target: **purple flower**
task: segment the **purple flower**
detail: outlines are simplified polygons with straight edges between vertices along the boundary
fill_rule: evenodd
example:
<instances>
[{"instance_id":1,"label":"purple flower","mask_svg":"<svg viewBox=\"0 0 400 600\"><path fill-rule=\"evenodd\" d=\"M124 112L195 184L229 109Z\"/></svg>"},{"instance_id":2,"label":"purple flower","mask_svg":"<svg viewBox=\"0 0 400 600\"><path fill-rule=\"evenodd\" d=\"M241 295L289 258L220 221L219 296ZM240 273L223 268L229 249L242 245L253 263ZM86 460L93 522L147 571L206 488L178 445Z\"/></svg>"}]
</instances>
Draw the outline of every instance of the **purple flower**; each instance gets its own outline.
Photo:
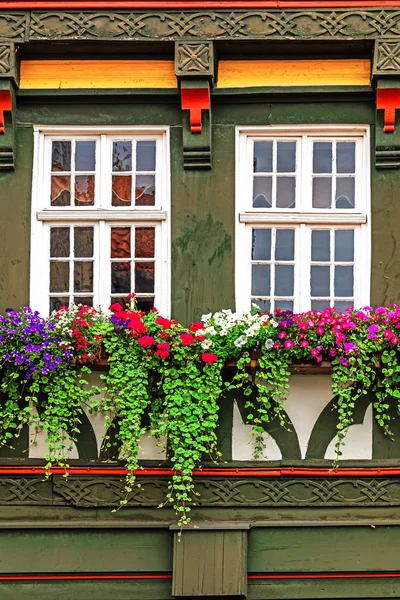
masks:
<instances>
[{"instance_id":1,"label":"purple flower","mask_svg":"<svg viewBox=\"0 0 400 600\"><path fill-rule=\"evenodd\" d=\"M347 353L349 353L357 349L354 343L348 342L344 344L344 351Z\"/></svg>"},{"instance_id":2,"label":"purple flower","mask_svg":"<svg viewBox=\"0 0 400 600\"><path fill-rule=\"evenodd\" d=\"M341 365L345 366L349 366L349 362L348 359L342 356L341 355L339 361Z\"/></svg>"}]
</instances>

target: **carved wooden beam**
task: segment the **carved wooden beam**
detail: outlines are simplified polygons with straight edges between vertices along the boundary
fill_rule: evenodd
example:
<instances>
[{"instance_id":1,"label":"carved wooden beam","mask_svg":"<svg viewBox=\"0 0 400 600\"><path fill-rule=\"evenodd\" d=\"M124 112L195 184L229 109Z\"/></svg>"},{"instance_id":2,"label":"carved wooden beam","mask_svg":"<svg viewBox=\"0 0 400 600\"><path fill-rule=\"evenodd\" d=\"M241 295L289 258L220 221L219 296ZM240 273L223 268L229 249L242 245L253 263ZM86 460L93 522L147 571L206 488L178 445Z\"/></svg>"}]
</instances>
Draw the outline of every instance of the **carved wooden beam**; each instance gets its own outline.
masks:
<instances>
[{"instance_id":1,"label":"carved wooden beam","mask_svg":"<svg viewBox=\"0 0 400 600\"><path fill-rule=\"evenodd\" d=\"M0 170L9 170L14 168L15 162L15 120L14 116L15 102L15 90L18 83L18 65L16 53L16 48L14 44L0 45Z\"/></svg>"}]
</instances>

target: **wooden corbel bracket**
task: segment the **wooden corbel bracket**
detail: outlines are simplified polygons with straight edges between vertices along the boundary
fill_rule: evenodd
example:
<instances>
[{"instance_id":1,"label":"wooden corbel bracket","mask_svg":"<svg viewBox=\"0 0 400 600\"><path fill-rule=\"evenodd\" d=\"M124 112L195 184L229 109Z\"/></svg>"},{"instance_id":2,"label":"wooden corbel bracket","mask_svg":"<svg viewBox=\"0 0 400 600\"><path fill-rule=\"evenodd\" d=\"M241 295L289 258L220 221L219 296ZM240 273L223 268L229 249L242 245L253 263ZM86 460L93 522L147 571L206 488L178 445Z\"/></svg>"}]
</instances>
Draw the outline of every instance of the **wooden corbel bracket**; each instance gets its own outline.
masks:
<instances>
[{"instance_id":1,"label":"wooden corbel bracket","mask_svg":"<svg viewBox=\"0 0 400 600\"><path fill-rule=\"evenodd\" d=\"M400 109L400 88L378 88L377 91L376 108L384 111L384 125L383 129L384 133L393 133L395 129L395 121L396 109Z\"/></svg>"},{"instance_id":2,"label":"wooden corbel bracket","mask_svg":"<svg viewBox=\"0 0 400 600\"><path fill-rule=\"evenodd\" d=\"M0 134L5 134L5 124L4 111L12 111L12 99L11 94L9 90L0 90Z\"/></svg>"},{"instance_id":3,"label":"wooden corbel bracket","mask_svg":"<svg viewBox=\"0 0 400 600\"><path fill-rule=\"evenodd\" d=\"M207 88L181 88L181 106L182 110L189 110L190 130L192 134L201 134L202 130L202 110L210 110L210 90L208 86Z\"/></svg>"}]
</instances>

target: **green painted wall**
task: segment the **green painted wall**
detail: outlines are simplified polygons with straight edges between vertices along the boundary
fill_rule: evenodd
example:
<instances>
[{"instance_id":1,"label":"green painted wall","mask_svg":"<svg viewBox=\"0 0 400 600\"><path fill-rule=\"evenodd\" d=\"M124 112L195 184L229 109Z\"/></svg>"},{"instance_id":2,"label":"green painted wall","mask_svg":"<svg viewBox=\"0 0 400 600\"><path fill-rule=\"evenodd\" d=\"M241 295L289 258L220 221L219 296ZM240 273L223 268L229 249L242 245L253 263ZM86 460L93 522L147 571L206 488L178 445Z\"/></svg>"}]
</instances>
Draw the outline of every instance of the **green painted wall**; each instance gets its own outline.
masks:
<instances>
[{"instance_id":1,"label":"green painted wall","mask_svg":"<svg viewBox=\"0 0 400 600\"><path fill-rule=\"evenodd\" d=\"M375 113L373 100L363 96L358 100L322 101L322 97L300 101L268 102L262 99L237 98L219 95L214 98L212 111L213 169L209 171L184 171L182 167L182 138L181 115L178 96L166 96L163 101L147 99L126 100L119 98L76 99L68 96L53 98L18 98L17 125L17 166L14 173L0 172L0 198L2 213L0 228L0 311L9 305L18 307L28 301L30 206L33 135L32 124L94 125L161 124L171 126L172 210L172 298L173 316L186 323L208 311L234 306L234 137L236 125L295 124L335 123L340 124L374 124ZM397 286L400 275L400 238L397 225L400 221L400 204L397 197L400 184L400 172L372 170L372 303L376 305L398 300Z\"/></svg>"}]
</instances>

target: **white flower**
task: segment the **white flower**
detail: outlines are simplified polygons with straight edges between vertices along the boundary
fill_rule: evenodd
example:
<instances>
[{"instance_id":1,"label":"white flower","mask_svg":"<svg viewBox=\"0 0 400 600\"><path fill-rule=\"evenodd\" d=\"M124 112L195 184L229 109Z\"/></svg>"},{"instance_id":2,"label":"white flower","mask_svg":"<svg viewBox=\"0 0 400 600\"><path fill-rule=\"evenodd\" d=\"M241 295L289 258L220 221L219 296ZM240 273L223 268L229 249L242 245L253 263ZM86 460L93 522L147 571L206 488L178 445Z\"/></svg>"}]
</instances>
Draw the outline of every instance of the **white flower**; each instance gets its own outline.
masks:
<instances>
[{"instance_id":1,"label":"white flower","mask_svg":"<svg viewBox=\"0 0 400 600\"><path fill-rule=\"evenodd\" d=\"M270 322L271 325L275 328L276 328L280 325L279 324L275 319L271 319Z\"/></svg>"},{"instance_id":2,"label":"white flower","mask_svg":"<svg viewBox=\"0 0 400 600\"><path fill-rule=\"evenodd\" d=\"M201 344L201 346L203 350L207 350L212 347L213 343L211 340L207 340L206 338Z\"/></svg>"},{"instance_id":3,"label":"white flower","mask_svg":"<svg viewBox=\"0 0 400 600\"><path fill-rule=\"evenodd\" d=\"M205 333L213 336L217 333L214 327L212 326L208 326L210 327L206 327L204 331Z\"/></svg>"},{"instance_id":4,"label":"white flower","mask_svg":"<svg viewBox=\"0 0 400 600\"><path fill-rule=\"evenodd\" d=\"M195 334L196 337L199 337L204 335L204 329L200 329L196 331Z\"/></svg>"},{"instance_id":5,"label":"white flower","mask_svg":"<svg viewBox=\"0 0 400 600\"><path fill-rule=\"evenodd\" d=\"M207 323L210 321L212 317L212 313L211 312L205 315L202 315L201 320L203 322L206 324Z\"/></svg>"},{"instance_id":6,"label":"white flower","mask_svg":"<svg viewBox=\"0 0 400 600\"><path fill-rule=\"evenodd\" d=\"M270 338L265 341L265 346L267 350L268 348L268 350L272 348L274 344L274 341Z\"/></svg>"},{"instance_id":7,"label":"white flower","mask_svg":"<svg viewBox=\"0 0 400 600\"><path fill-rule=\"evenodd\" d=\"M239 337L234 341L234 345L239 348L243 347L246 343L247 343L248 339L245 335L243 335Z\"/></svg>"}]
</instances>

